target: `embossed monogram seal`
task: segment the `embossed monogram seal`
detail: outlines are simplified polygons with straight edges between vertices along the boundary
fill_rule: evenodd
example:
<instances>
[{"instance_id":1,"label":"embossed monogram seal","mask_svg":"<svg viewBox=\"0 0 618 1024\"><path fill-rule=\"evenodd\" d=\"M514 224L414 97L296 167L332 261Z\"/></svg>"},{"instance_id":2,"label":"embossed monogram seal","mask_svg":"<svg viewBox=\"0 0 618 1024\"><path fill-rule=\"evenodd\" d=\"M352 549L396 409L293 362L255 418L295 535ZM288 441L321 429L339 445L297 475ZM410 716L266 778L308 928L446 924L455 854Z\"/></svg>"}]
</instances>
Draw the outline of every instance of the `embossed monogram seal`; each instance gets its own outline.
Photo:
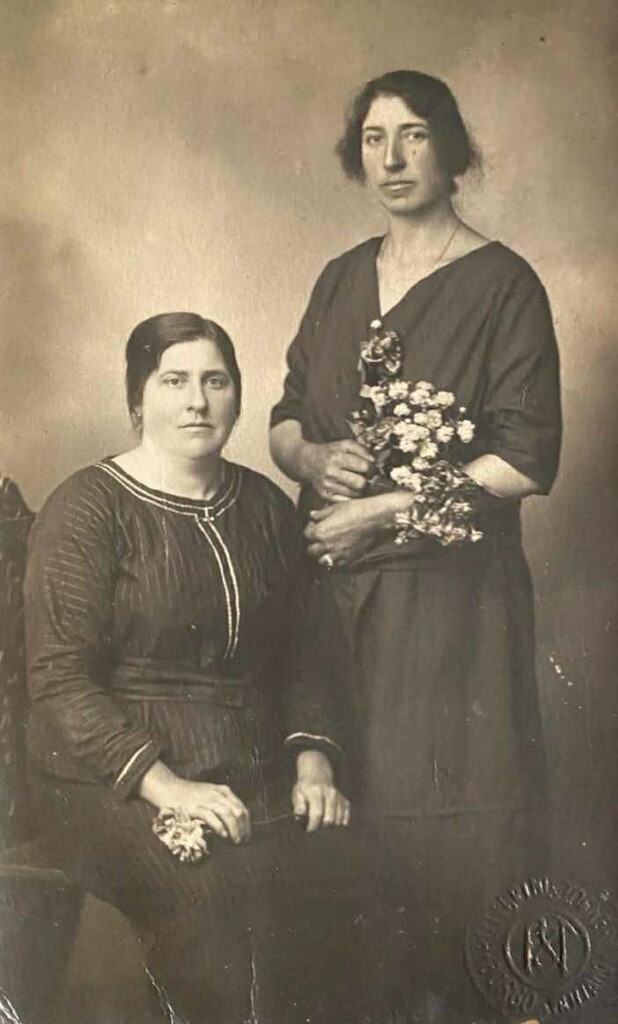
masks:
<instances>
[{"instance_id":1,"label":"embossed monogram seal","mask_svg":"<svg viewBox=\"0 0 618 1024\"><path fill-rule=\"evenodd\" d=\"M618 916L607 892L590 897L584 889L568 882L553 882L547 878L531 878L519 885L500 893L482 915L467 923L465 953L468 972L478 988L494 1008L507 1013L519 1013L545 1017L562 1016L585 1006L592 1000L601 1005L614 988L618 972Z\"/></svg>"}]
</instances>

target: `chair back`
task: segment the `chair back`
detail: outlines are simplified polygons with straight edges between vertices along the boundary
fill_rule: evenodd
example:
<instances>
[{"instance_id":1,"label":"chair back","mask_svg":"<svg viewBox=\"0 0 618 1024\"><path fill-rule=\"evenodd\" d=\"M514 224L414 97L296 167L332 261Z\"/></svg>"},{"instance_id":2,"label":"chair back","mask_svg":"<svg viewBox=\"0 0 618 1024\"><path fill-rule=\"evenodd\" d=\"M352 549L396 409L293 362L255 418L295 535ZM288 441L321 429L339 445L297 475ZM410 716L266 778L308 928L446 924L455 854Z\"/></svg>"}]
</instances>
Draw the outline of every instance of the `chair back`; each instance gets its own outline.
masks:
<instances>
[{"instance_id":1,"label":"chair back","mask_svg":"<svg viewBox=\"0 0 618 1024\"><path fill-rule=\"evenodd\" d=\"M24 500L17 485L10 479L0 475L0 848L12 847L32 834L27 804L25 741L25 727L27 708L27 694L25 672L23 583L25 570L28 533L34 517Z\"/></svg>"}]
</instances>

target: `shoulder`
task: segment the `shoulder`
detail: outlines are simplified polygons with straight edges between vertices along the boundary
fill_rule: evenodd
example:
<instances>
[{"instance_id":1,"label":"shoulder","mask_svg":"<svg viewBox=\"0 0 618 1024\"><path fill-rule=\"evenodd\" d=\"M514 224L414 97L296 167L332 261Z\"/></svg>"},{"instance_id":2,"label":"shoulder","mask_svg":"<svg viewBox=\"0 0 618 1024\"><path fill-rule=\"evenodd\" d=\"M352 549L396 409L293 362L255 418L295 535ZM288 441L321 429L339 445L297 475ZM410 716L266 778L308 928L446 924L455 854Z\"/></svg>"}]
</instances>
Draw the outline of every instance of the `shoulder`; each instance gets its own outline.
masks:
<instances>
[{"instance_id":1,"label":"shoulder","mask_svg":"<svg viewBox=\"0 0 618 1024\"><path fill-rule=\"evenodd\" d=\"M328 261L318 276L314 291L329 290L335 285L340 278L360 267L364 267L368 261L374 259L381 241L381 237L372 237L367 239Z\"/></svg>"},{"instance_id":2,"label":"shoulder","mask_svg":"<svg viewBox=\"0 0 618 1024\"><path fill-rule=\"evenodd\" d=\"M325 271L330 271L331 274L340 274L375 257L382 240L381 236L375 236L367 239L347 250L331 260L326 266Z\"/></svg>"},{"instance_id":3,"label":"shoulder","mask_svg":"<svg viewBox=\"0 0 618 1024\"><path fill-rule=\"evenodd\" d=\"M35 528L38 533L41 529L71 528L77 520L81 520L93 528L106 522L111 518L116 501L117 484L104 470L101 464L95 464L80 469L62 482L49 496L36 517Z\"/></svg>"},{"instance_id":4,"label":"shoulder","mask_svg":"<svg viewBox=\"0 0 618 1024\"><path fill-rule=\"evenodd\" d=\"M506 245L498 241L494 241L476 251L482 260L484 256L488 273L495 279L506 287L518 288L529 291L544 291L543 285L537 273L526 259Z\"/></svg>"}]
</instances>

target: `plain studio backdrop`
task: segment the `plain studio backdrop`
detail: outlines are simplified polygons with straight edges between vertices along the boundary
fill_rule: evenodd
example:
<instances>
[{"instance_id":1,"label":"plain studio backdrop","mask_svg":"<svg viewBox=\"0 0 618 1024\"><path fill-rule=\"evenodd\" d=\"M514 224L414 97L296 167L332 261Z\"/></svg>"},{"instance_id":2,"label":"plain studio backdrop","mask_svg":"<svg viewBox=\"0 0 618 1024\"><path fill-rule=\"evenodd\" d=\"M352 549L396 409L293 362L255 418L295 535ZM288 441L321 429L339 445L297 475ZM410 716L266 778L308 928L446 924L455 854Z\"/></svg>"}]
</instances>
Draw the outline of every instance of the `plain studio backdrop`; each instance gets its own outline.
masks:
<instances>
[{"instance_id":1,"label":"plain studio backdrop","mask_svg":"<svg viewBox=\"0 0 618 1024\"><path fill-rule=\"evenodd\" d=\"M541 274L552 303L563 360L565 439L561 475L551 498L526 502L526 541L537 589L540 680L555 777L561 790L586 787L608 794L618 723L614 674L617 481L613 456L618 425L616 190L616 144L611 39L617 25L611 0L20 0L1 0L0 76L2 111L0 230L1 276L0 470L16 479L34 509L71 471L132 444L123 395L123 346L131 329L140 319L164 310L194 310L222 322L237 344L245 385L245 409L228 454L280 480L267 453L267 416L281 386L284 356L318 272L328 259L383 228L383 221L360 187L345 181L333 153L345 106L357 85L391 68L416 68L447 79L484 154L484 170L463 183L457 205L478 230L515 248ZM567 831L575 849L595 844L582 817Z\"/></svg>"}]
</instances>

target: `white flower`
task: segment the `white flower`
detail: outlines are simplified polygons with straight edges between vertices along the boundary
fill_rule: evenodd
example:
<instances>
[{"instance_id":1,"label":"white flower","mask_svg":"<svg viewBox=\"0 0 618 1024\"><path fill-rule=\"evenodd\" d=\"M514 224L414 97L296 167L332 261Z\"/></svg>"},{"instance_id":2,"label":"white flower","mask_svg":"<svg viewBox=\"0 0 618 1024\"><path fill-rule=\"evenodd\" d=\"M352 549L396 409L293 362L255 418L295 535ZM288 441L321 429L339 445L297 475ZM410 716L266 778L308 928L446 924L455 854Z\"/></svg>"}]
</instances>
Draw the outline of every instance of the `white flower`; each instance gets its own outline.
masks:
<instances>
[{"instance_id":1,"label":"white flower","mask_svg":"<svg viewBox=\"0 0 618 1024\"><path fill-rule=\"evenodd\" d=\"M370 324L370 328L373 330L379 330L382 326L382 321L379 319L374 319Z\"/></svg>"},{"instance_id":2,"label":"white flower","mask_svg":"<svg viewBox=\"0 0 618 1024\"><path fill-rule=\"evenodd\" d=\"M428 427L432 429L436 429L440 427L443 421L441 411L433 409L426 414L426 422Z\"/></svg>"},{"instance_id":3,"label":"white flower","mask_svg":"<svg viewBox=\"0 0 618 1024\"><path fill-rule=\"evenodd\" d=\"M388 391L389 397L394 399L399 398L405 398L408 393L408 383L404 381L393 381L388 386Z\"/></svg>"},{"instance_id":4,"label":"white flower","mask_svg":"<svg viewBox=\"0 0 618 1024\"><path fill-rule=\"evenodd\" d=\"M413 424L409 424L408 434L416 440L424 440L430 437L430 433L427 427L420 425Z\"/></svg>"},{"instance_id":5,"label":"white flower","mask_svg":"<svg viewBox=\"0 0 618 1024\"><path fill-rule=\"evenodd\" d=\"M413 420L414 418L414 423L421 425L426 426L428 421L427 417L427 413L423 412L419 412L414 415Z\"/></svg>"},{"instance_id":6,"label":"white flower","mask_svg":"<svg viewBox=\"0 0 618 1024\"><path fill-rule=\"evenodd\" d=\"M448 443L452 438L454 434L454 428L448 424L443 424L436 432L436 436L437 440L441 443Z\"/></svg>"},{"instance_id":7,"label":"white flower","mask_svg":"<svg viewBox=\"0 0 618 1024\"><path fill-rule=\"evenodd\" d=\"M426 404L429 396L428 392L418 388L418 385L411 393L409 396L409 399L412 404L418 405L422 405Z\"/></svg>"},{"instance_id":8,"label":"white flower","mask_svg":"<svg viewBox=\"0 0 618 1024\"><path fill-rule=\"evenodd\" d=\"M425 459L421 457L417 457L413 459L412 465L415 470L421 471L429 468L430 463Z\"/></svg>"},{"instance_id":9,"label":"white flower","mask_svg":"<svg viewBox=\"0 0 618 1024\"><path fill-rule=\"evenodd\" d=\"M399 443L399 447L402 452L406 452L408 453L417 451L417 441L413 438L407 435L402 437Z\"/></svg>"},{"instance_id":10,"label":"white flower","mask_svg":"<svg viewBox=\"0 0 618 1024\"><path fill-rule=\"evenodd\" d=\"M435 443L430 441L426 441L421 447L419 453L421 457L428 459L433 459L437 456L438 452L438 447Z\"/></svg>"},{"instance_id":11,"label":"white flower","mask_svg":"<svg viewBox=\"0 0 618 1024\"><path fill-rule=\"evenodd\" d=\"M378 385L370 388L370 397L374 404L377 409L385 405L387 401L387 398L382 389Z\"/></svg>"},{"instance_id":12,"label":"white flower","mask_svg":"<svg viewBox=\"0 0 618 1024\"><path fill-rule=\"evenodd\" d=\"M360 391L360 396L363 398L372 398L372 388L366 384L362 384Z\"/></svg>"},{"instance_id":13,"label":"white flower","mask_svg":"<svg viewBox=\"0 0 618 1024\"><path fill-rule=\"evenodd\" d=\"M406 403L398 403L393 409L393 414L402 417L408 415L410 410Z\"/></svg>"},{"instance_id":14,"label":"white flower","mask_svg":"<svg viewBox=\"0 0 618 1024\"><path fill-rule=\"evenodd\" d=\"M460 440L464 443L469 443L474 438L474 424L469 420L462 420L457 426L457 433Z\"/></svg>"},{"instance_id":15,"label":"white flower","mask_svg":"<svg viewBox=\"0 0 618 1024\"><path fill-rule=\"evenodd\" d=\"M448 407L454 404L455 400L455 396L451 392L442 390L444 391L438 391L435 396L435 400L439 405L444 407Z\"/></svg>"},{"instance_id":16,"label":"white flower","mask_svg":"<svg viewBox=\"0 0 618 1024\"><path fill-rule=\"evenodd\" d=\"M430 392L434 390L433 385L426 381L418 381L415 386L415 389L426 392Z\"/></svg>"},{"instance_id":17,"label":"white flower","mask_svg":"<svg viewBox=\"0 0 618 1024\"><path fill-rule=\"evenodd\" d=\"M390 471L390 478L398 485L417 492L421 490L422 482L420 475L414 472L407 466L401 466L395 468Z\"/></svg>"}]
</instances>

